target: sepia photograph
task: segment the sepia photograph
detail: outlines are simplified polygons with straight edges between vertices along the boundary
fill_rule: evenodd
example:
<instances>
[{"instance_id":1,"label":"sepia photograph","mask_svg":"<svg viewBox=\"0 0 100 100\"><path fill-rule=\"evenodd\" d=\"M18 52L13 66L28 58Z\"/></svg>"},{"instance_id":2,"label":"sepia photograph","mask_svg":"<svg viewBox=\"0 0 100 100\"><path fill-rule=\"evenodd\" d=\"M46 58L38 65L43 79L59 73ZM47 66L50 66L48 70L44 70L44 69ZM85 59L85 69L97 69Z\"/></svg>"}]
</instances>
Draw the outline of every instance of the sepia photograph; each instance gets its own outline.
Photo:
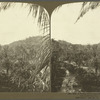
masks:
<instances>
[{"instance_id":1,"label":"sepia photograph","mask_svg":"<svg viewBox=\"0 0 100 100\"><path fill-rule=\"evenodd\" d=\"M33 3L8 2L7 2L0 2L0 92L37 92L41 93L42 92L48 92L71 93L91 93L100 92L100 28L99 30L100 22L99 20L100 16L100 2L89 2L65 3L67 4L59 3L55 3L55 6L51 7L53 10L46 11L50 8L45 8L40 5ZM58 7L55 10L54 7Z\"/></svg>"},{"instance_id":2,"label":"sepia photograph","mask_svg":"<svg viewBox=\"0 0 100 100\"><path fill-rule=\"evenodd\" d=\"M50 90L50 33L49 16L48 12L42 7L36 4L32 3L27 3L7 2L0 2L0 92L49 92Z\"/></svg>"},{"instance_id":3,"label":"sepia photograph","mask_svg":"<svg viewBox=\"0 0 100 100\"><path fill-rule=\"evenodd\" d=\"M80 2L76 3L69 3L61 5L55 9L52 13L51 18L51 29L52 47L51 66L51 90L52 92L71 93L76 93L95 92L100 92L100 27L100 19L99 21L100 15L100 2Z\"/></svg>"}]
</instances>

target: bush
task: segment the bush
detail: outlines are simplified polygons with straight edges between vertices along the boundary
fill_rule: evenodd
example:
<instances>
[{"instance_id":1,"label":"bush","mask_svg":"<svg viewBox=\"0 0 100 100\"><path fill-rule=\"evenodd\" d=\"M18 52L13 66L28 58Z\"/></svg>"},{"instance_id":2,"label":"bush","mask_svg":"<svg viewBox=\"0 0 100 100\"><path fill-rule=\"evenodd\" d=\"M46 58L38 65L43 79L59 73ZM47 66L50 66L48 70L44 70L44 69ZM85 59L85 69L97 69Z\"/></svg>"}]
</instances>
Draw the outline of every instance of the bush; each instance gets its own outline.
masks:
<instances>
[{"instance_id":1,"label":"bush","mask_svg":"<svg viewBox=\"0 0 100 100\"><path fill-rule=\"evenodd\" d=\"M94 73L92 72L88 72L85 70L81 68L79 68L77 69L76 80L77 82L80 87L81 87L83 93L84 92L98 92L96 91L100 92L100 89L97 88L100 88L100 76L98 76Z\"/></svg>"}]
</instances>

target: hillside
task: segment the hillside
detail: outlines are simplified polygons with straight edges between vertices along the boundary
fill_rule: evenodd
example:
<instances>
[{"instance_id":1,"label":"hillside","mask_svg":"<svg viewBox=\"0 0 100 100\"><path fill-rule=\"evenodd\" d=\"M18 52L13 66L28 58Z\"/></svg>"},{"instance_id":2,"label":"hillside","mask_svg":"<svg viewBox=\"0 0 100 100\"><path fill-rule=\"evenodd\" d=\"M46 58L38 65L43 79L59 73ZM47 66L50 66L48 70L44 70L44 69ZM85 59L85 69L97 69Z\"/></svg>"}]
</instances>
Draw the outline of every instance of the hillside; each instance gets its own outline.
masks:
<instances>
[{"instance_id":1,"label":"hillside","mask_svg":"<svg viewBox=\"0 0 100 100\"><path fill-rule=\"evenodd\" d=\"M16 41L7 45L0 46L0 70L1 68L0 75L0 89L1 93L3 91L9 92L13 91L15 92L19 91L27 92L29 91L34 92L38 92L49 91L50 87L49 84L50 80L49 76L50 77L49 59L50 55L50 47L49 43L50 44L49 40L48 35L43 37L42 36L30 37L26 39L22 40ZM35 83L34 84L34 85L31 84ZM7 84L8 83L10 84Z\"/></svg>"},{"instance_id":2,"label":"hillside","mask_svg":"<svg viewBox=\"0 0 100 100\"><path fill-rule=\"evenodd\" d=\"M16 41L9 44L10 47L22 45L26 45L30 46L31 45L35 45L39 44L42 39L42 36L37 36L33 37L30 37L23 40Z\"/></svg>"},{"instance_id":3,"label":"hillside","mask_svg":"<svg viewBox=\"0 0 100 100\"><path fill-rule=\"evenodd\" d=\"M87 44L89 45L74 44L69 43L65 41L61 41L60 39L60 41L56 41L54 40L52 44L56 46L55 47L54 49L53 47L53 50L60 49L60 54L59 59L62 59L64 61L75 62L78 66L82 65L83 66L89 66L89 64L88 63L94 59L96 59L96 57L99 61L100 55L100 43L91 45ZM56 45L54 44L58 44Z\"/></svg>"},{"instance_id":4,"label":"hillside","mask_svg":"<svg viewBox=\"0 0 100 100\"><path fill-rule=\"evenodd\" d=\"M95 92L100 91L99 85L100 83L100 66L99 68L100 62L100 43L91 45L72 44L65 41L61 41L52 40L52 55L51 59L52 71L53 69L52 74L52 91L57 92L61 91L66 92ZM89 87L88 85L89 83Z\"/></svg>"}]
</instances>

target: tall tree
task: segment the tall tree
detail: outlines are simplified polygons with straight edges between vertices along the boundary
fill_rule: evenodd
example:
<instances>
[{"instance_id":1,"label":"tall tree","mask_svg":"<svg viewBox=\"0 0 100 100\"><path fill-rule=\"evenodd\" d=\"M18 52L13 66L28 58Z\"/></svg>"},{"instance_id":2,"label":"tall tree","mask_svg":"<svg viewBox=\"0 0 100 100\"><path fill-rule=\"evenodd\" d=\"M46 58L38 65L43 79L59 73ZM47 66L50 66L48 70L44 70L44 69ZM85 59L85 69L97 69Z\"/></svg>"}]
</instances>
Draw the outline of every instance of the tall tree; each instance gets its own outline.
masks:
<instances>
[{"instance_id":1,"label":"tall tree","mask_svg":"<svg viewBox=\"0 0 100 100\"><path fill-rule=\"evenodd\" d=\"M35 18L37 21L37 23L39 27L41 33L43 33L43 36L41 41L40 39L41 43L41 47L40 45L35 56L35 60L33 59L36 65L36 67L34 71L32 69L32 72L29 78L28 79L27 81L26 79L26 84L28 81L29 83L31 79L33 84L35 80L41 80L43 79L39 79L38 75L39 75L44 68L46 68L46 72L47 71L49 72L47 67L50 67L49 62L50 64L50 57L51 53L50 46L50 24L49 15L46 10L42 7L36 4L32 3L20 3L21 5L21 7L28 7L29 9L29 14L33 13L32 14L33 18ZM19 3L11 2L1 2L0 5L0 11L5 11L11 7L13 7L17 5ZM21 48L25 51L22 53L26 52L23 48ZM49 75L50 77L50 72Z\"/></svg>"}]
</instances>

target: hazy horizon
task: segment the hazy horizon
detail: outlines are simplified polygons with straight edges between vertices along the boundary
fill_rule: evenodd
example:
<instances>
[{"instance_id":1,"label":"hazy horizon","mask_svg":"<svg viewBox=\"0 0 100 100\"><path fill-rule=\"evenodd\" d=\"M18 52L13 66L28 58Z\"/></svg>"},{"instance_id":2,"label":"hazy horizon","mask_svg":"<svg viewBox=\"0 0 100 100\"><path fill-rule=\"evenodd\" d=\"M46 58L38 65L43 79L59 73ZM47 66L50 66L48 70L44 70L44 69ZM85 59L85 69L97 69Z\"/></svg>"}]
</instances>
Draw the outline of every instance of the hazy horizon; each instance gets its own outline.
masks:
<instances>
[{"instance_id":1,"label":"hazy horizon","mask_svg":"<svg viewBox=\"0 0 100 100\"><path fill-rule=\"evenodd\" d=\"M30 36L22 39L16 40L10 43L2 44L0 44L2 46L11 44L15 42L21 41L31 38L39 37L43 35L37 35L35 36Z\"/></svg>"},{"instance_id":2,"label":"hazy horizon","mask_svg":"<svg viewBox=\"0 0 100 100\"><path fill-rule=\"evenodd\" d=\"M67 42L69 41L58 39L60 40L52 38L53 39L57 41L64 41L71 44L76 45L92 45L99 44L100 42L92 44L88 43L87 44L75 43Z\"/></svg>"}]
</instances>

